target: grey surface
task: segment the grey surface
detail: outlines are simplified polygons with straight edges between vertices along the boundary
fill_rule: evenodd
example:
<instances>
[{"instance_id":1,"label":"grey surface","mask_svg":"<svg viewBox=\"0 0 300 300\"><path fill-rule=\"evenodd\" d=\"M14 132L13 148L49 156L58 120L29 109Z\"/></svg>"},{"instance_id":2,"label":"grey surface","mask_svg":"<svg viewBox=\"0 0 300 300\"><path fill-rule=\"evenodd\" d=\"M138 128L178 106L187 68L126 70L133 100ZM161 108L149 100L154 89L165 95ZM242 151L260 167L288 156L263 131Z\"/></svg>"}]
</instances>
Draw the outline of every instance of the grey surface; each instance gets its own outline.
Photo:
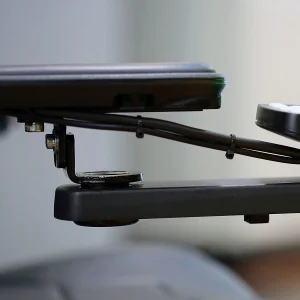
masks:
<instances>
[{"instance_id":1,"label":"grey surface","mask_svg":"<svg viewBox=\"0 0 300 300\"><path fill-rule=\"evenodd\" d=\"M159 299L220 299L243 300L258 299L247 285L245 284L230 271L205 255L188 249L157 245L141 245L139 246L128 246L121 249L114 249L89 256L71 258L67 260L56 261L5 273L0 276L0 291L9 287L13 290L17 287L27 285L31 287L36 286L55 286L60 295L66 299L87 300L102 299L106 300ZM13 300L23 299L16 296ZM32 300L39 300L33 296Z\"/></svg>"},{"instance_id":2,"label":"grey surface","mask_svg":"<svg viewBox=\"0 0 300 300\"><path fill-rule=\"evenodd\" d=\"M59 293L55 287L41 286L33 286L35 287L29 286L18 286L20 287L14 286L13 288L11 287L1 287L0 290L0 299L3 300L58 300L63 300L60 293Z\"/></svg>"},{"instance_id":3,"label":"grey surface","mask_svg":"<svg viewBox=\"0 0 300 300\"><path fill-rule=\"evenodd\" d=\"M203 78L215 78L222 77L221 75L216 73L214 69L203 63L155 63L149 64L145 63L141 64L132 64L112 65L113 64L102 65L51 65L29 66L0 66L0 83L3 84L16 81L45 80L107 80L112 79L116 80L135 79L171 79L176 78L180 79Z\"/></svg>"}]
</instances>

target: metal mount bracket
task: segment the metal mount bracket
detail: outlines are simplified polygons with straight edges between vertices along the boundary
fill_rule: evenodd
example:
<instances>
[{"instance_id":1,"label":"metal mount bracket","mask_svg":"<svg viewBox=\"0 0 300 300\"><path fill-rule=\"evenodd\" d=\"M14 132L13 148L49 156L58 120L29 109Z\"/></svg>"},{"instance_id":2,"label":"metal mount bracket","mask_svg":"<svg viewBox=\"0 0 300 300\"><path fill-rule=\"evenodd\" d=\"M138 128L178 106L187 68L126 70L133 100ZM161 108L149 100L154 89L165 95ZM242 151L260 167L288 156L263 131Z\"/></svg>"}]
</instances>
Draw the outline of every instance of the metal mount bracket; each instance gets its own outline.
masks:
<instances>
[{"instance_id":1,"label":"metal mount bracket","mask_svg":"<svg viewBox=\"0 0 300 300\"><path fill-rule=\"evenodd\" d=\"M75 140L74 135L70 133L66 134L66 126L54 125L54 128L52 134L47 134L45 140L47 149L52 149L54 157L54 163L57 168L63 168L67 177L74 183L79 184L83 186L97 186L102 185L125 186L130 184L130 183L143 181L142 173L137 172L117 171L105 171L85 172L77 173L75 170Z\"/></svg>"}]
</instances>

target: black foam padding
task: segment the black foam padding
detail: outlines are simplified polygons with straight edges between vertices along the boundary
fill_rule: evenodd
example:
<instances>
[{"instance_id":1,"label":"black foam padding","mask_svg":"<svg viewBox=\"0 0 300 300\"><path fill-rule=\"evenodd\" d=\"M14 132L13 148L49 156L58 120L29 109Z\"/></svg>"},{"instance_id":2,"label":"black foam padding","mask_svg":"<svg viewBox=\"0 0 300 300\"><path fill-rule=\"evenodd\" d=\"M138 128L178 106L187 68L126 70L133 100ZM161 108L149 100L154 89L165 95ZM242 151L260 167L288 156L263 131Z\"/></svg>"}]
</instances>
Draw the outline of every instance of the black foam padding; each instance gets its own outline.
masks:
<instances>
[{"instance_id":1,"label":"black foam padding","mask_svg":"<svg viewBox=\"0 0 300 300\"><path fill-rule=\"evenodd\" d=\"M138 219L165 218L192 217L217 216L240 215L259 215L293 213L300 213L300 178L279 178L277 179L254 179L189 182L169 183L146 183L142 185L134 184L130 187L120 188L82 188L76 185L66 185L58 187L55 194L54 216L59 219L71 221L84 222L99 220L115 220Z\"/></svg>"}]
</instances>

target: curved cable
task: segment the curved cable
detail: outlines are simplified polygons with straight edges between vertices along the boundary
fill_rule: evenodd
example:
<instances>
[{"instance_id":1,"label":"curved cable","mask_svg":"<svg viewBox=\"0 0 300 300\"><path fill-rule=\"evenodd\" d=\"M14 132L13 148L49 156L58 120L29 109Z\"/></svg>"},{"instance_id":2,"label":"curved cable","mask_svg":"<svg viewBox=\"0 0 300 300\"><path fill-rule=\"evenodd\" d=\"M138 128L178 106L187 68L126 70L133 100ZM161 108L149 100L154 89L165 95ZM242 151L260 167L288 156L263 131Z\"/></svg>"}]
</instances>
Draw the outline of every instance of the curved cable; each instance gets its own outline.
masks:
<instances>
[{"instance_id":1,"label":"curved cable","mask_svg":"<svg viewBox=\"0 0 300 300\"><path fill-rule=\"evenodd\" d=\"M46 123L76 127L94 129L130 132L136 132L137 128L137 117L109 114L101 114L99 113L74 110L75 111L65 110L38 110L27 112L18 110L11 110L9 111L0 111L5 114L25 120L32 120ZM227 151L231 143L231 136L212 132L187 126L172 122L151 118L142 118L143 128L143 132L148 135L206 148L222 151ZM266 142L241 138L235 138L235 153L246 156L283 163L296 164L300 164L300 150L295 148L285 146Z\"/></svg>"}]
</instances>

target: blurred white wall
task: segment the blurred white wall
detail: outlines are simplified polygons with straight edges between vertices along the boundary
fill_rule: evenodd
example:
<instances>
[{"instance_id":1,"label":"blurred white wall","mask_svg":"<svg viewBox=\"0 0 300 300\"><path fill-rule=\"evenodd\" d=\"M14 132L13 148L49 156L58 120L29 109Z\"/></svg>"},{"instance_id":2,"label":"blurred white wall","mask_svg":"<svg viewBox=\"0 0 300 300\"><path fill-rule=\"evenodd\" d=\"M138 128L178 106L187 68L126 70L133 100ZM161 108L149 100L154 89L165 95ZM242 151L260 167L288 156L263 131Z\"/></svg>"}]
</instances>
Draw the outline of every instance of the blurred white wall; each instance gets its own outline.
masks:
<instances>
[{"instance_id":1,"label":"blurred white wall","mask_svg":"<svg viewBox=\"0 0 300 300\"><path fill-rule=\"evenodd\" d=\"M300 5L297 0L249 0L143 0L37 1L0 0L0 64L79 63L101 63L133 61L196 61L209 63L227 77L228 84L224 92L222 110L194 113L158 114L154 115L197 127L296 146L297 144L263 131L254 125L257 104L278 101L286 103L296 103L300 42L298 35L300 31ZM44 149L44 134L24 134L21 125L15 125L6 136L0 138L0 267L100 247L124 238L130 229L135 236L167 239L205 246L222 251L236 252L251 251L284 243L300 242L295 228L300 225L299 215L272 216L270 225L251 226L244 223L242 217L143 221L132 227L120 229L94 229L77 227L70 223L58 221L53 218L53 199L55 187L68 181L61 172L53 167L52 153ZM136 141L132 135L80 130L71 130L76 134L78 165L78 170L101 169L135 169L143 171L146 180L188 180L212 178L299 176L298 167L277 164L238 156L232 161L225 160L224 153L207 150L149 137Z\"/></svg>"},{"instance_id":2,"label":"blurred white wall","mask_svg":"<svg viewBox=\"0 0 300 300\"><path fill-rule=\"evenodd\" d=\"M95 249L120 240L126 233L126 229L94 229L78 227L72 223L55 220L53 216L53 204L55 187L70 182L64 176L62 171L54 168L52 152L44 148L44 134L25 134L22 124L15 124L5 136L0 137L0 268L59 255L67 255L78 251ZM39 1L0 0L0 64L39 64L106 63L130 61L134 59L135 50L132 41L134 33L133 18L130 1L97 0L81 1ZM130 169L132 162L130 137L127 141L128 135L77 129L72 131L75 135L77 143L76 149L78 161L78 169L84 171L102 169ZM52 129L48 125L47 132Z\"/></svg>"},{"instance_id":3,"label":"blurred white wall","mask_svg":"<svg viewBox=\"0 0 300 300\"><path fill-rule=\"evenodd\" d=\"M224 133L276 142L294 146L298 144L264 131L255 126L255 117L257 104L274 102L291 103L300 103L297 97L299 76L300 30L300 2L295 0L256 0L252 1L242 0L185 0L146 0L138 2L139 20L137 25L139 32L138 61L196 61L209 63L226 76L228 84L224 91L221 110L195 113L159 114L154 115L197 127ZM134 164L143 171L146 180L189 180L211 178L265 177L300 176L300 167L280 164L236 156L233 161L226 160L223 153L148 137L141 141L136 141ZM299 243L300 239L296 229L300 224L300 215L271 216L271 223L267 225L249 225L243 222L243 217L237 217L148 221L140 222L134 229L135 237L158 238L201 245L215 250L236 253L251 251L287 244Z\"/></svg>"}]
</instances>

